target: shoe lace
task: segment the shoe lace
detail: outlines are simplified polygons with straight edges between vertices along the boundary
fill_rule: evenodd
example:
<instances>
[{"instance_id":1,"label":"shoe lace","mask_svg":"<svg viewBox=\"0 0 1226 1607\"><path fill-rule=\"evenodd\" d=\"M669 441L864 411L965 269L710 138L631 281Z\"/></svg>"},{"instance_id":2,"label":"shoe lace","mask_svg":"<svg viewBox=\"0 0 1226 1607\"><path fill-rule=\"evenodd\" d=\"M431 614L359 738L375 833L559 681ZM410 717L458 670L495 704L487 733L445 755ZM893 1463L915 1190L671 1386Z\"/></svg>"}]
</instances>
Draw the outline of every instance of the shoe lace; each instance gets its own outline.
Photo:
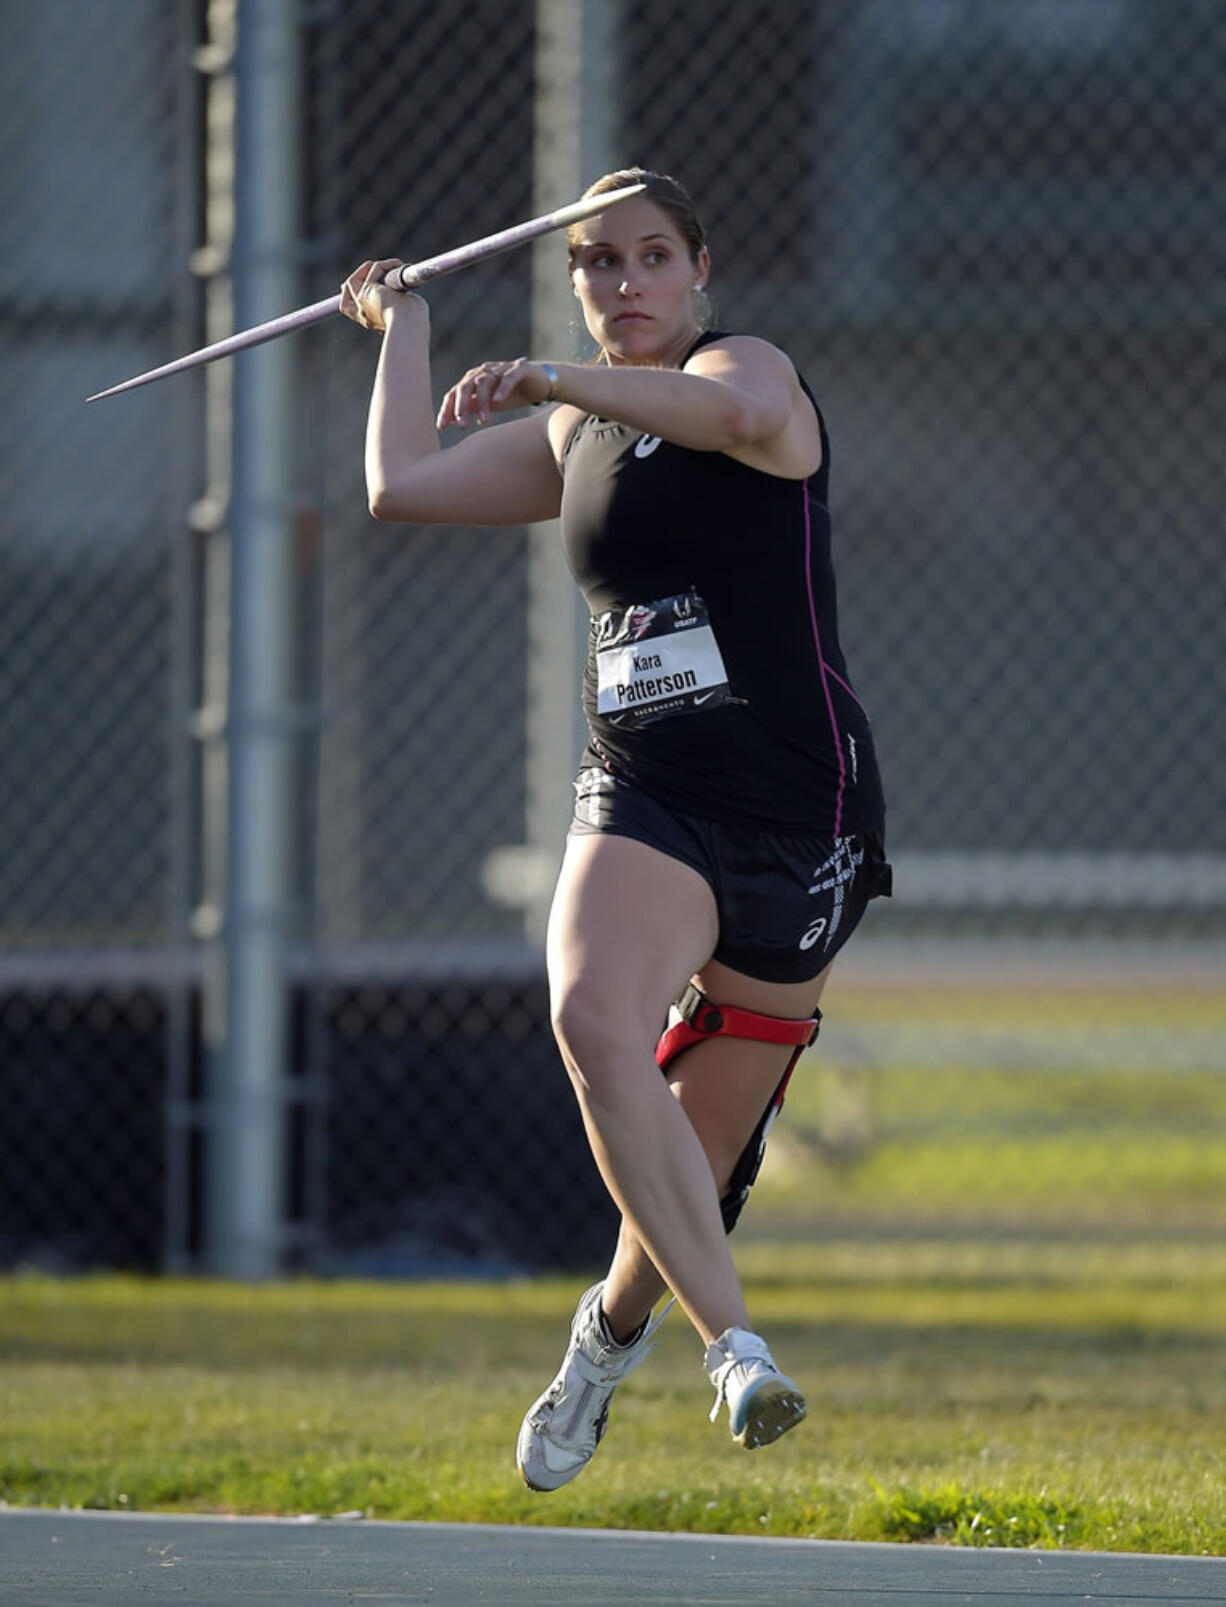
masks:
<instances>
[{"instance_id":1,"label":"shoe lace","mask_svg":"<svg viewBox=\"0 0 1226 1607\"><path fill-rule=\"evenodd\" d=\"M709 1415L709 1421L715 1422L727 1398L727 1384L732 1371L738 1364L734 1357L721 1365L711 1379L716 1391L716 1396L714 1404Z\"/></svg>"},{"instance_id":2,"label":"shoe lace","mask_svg":"<svg viewBox=\"0 0 1226 1607\"><path fill-rule=\"evenodd\" d=\"M724 1359L712 1370L708 1365L708 1376L716 1391L716 1398L709 1416L710 1422L715 1422L728 1397L729 1384L739 1369L746 1377L758 1366L774 1367L766 1344L754 1334L739 1335L736 1341L714 1342L709 1350L716 1350Z\"/></svg>"}]
</instances>

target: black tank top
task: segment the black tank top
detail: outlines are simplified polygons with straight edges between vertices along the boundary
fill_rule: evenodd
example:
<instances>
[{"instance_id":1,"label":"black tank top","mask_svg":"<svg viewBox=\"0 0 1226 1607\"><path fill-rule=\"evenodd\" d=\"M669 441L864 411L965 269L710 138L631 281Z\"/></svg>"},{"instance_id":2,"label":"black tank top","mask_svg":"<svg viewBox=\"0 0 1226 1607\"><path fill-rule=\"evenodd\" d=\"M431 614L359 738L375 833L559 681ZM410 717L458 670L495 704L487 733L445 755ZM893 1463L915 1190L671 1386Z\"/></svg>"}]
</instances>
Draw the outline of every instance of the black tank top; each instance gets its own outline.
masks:
<instances>
[{"instance_id":1,"label":"black tank top","mask_svg":"<svg viewBox=\"0 0 1226 1607\"><path fill-rule=\"evenodd\" d=\"M723 454L688 449L589 414L574 428L564 450L561 519L566 558L594 618L582 693L592 742L585 760L603 765L670 805L700 818L819 835L883 832L884 802L868 716L853 690L839 640L828 499L830 447L819 410L823 455L820 470L804 482L770 475ZM705 691L710 676L646 674L645 685L663 706L682 705L640 724L598 707L597 646L635 611L635 621L704 605L726 674L726 690ZM698 691L672 700L662 694L684 681ZM723 336L710 331L690 352Z\"/></svg>"}]
</instances>

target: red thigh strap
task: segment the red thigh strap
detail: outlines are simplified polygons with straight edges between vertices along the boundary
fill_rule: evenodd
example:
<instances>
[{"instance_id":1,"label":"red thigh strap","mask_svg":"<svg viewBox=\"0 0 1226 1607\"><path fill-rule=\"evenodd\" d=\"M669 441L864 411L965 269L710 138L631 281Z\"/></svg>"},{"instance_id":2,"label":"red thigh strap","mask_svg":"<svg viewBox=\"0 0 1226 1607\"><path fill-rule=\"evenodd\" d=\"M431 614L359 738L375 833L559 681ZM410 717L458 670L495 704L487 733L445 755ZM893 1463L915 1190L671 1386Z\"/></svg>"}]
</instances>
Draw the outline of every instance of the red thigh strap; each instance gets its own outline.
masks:
<instances>
[{"instance_id":1,"label":"red thigh strap","mask_svg":"<svg viewBox=\"0 0 1226 1607\"><path fill-rule=\"evenodd\" d=\"M741 1008L713 1005L698 988L690 984L676 1005L683 1019L663 1032L656 1046L657 1065L663 1069L686 1048L713 1036L726 1035L748 1040L805 1047L815 1039L821 1019L820 1011L807 1018L780 1018Z\"/></svg>"}]
</instances>

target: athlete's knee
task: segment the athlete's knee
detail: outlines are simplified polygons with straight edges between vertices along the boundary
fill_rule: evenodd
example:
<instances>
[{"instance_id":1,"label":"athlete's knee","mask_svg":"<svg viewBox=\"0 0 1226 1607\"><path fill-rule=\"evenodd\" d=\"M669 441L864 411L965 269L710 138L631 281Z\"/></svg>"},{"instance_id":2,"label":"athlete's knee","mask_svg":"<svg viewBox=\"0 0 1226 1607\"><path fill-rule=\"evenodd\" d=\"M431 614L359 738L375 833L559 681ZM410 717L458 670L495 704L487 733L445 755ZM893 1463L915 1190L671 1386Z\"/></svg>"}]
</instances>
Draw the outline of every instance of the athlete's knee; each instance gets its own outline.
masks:
<instances>
[{"instance_id":1,"label":"athlete's knee","mask_svg":"<svg viewBox=\"0 0 1226 1607\"><path fill-rule=\"evenodd\" d=\"M551 1001L551 1021L554 1035L576 1091L582 1096L604 1096L624 1078L626 1063L650 1064L651 1031L635 1024L633 1015L610 998L608 989L580 978L556 989Z\"/></svg>"}]
</instances>

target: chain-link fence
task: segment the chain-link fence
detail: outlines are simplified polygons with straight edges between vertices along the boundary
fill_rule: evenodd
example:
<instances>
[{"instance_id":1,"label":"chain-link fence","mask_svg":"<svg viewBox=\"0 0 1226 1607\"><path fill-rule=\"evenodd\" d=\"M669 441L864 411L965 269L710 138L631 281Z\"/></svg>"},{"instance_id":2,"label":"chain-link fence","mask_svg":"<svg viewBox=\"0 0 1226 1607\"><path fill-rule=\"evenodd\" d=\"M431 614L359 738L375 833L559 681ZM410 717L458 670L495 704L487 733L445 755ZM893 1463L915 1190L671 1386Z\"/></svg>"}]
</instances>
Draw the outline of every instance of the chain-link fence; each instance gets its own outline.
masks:
<instances>
[{"instance_id":1,"label":"chain-link fence","mask_svg":"<svg viewBox=\"0 0 1226 1607\"><path fill-rule=\"evenodd\" d=\"M717 323L778 341L808 377L829 419L844 642L884 760L897 895L851 947L746 1230L767 1234L928 1231L1191 1236L1220 1229L1226 1182L1224 769L1226 544L1217 446L1225 401L1226 13L1212 0L776 0L693 9L668 0L474 0L462 10L358 0L301 8L302 301L324 297L363 256L430 254L571 198L548 187L634 162L677 174L694 193L710 234ZM83 410L80 397L202 343L206 305L231 266L206 240L210 194L225 187L235 32L257 8L246 0L52 0L0 16L4 218L2 654L5 1123L0 1138L0 1256L196 1265L206 1246L211 1073L210 760L211 655L225 654L224 520L198 376ZM549 532L386 528L366 518L361 443L376 342L339 320L298 341L294 669L299 705L288 938L283 1260L394 1270L595 1260L610 1221L548 1031L538 949L542 794L567 802L567 779L542 738L542 655L555 682L573 673L542 568ZM545 257L519 252L431 290L436 393L478 357L583 352L583 339L541 308ZM565 248L553 238L553 273L565 297Z\"/></svg>"}]
</instances>

